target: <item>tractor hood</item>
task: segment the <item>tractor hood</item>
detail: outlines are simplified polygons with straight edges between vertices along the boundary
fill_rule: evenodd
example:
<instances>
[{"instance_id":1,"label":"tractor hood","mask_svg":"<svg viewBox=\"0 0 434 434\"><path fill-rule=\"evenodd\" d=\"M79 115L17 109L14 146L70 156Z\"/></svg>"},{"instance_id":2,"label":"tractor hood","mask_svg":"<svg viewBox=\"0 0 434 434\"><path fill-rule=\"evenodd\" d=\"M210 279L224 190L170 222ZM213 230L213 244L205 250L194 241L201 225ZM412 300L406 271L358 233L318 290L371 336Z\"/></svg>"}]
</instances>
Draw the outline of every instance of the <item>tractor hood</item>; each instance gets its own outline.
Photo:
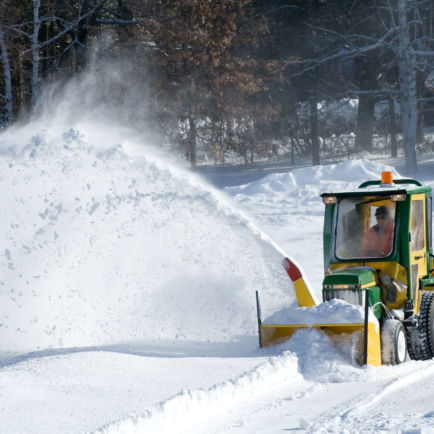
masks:
<instances>
[{"instance_id":1,"label":"tractor hood","mask_svg":"<svg viewBox=\"0 0 434 434\"><path fill-rule=\"evenodd\" d=\"M325 276L323 283L323 289L362 289L370 287L376 284L376 272L368 269L348 269L350 270L339 271L333 272Z\"/></svg>"},{"instance_id":2,"label":"tractor hood","mask_svg":"<svg viewBox=\"0 0 434 434\"><path fill-rule=\"evenodd\" d=\"M323 301L329 301L333 299L340 299L352 304L360 306L365 306L365 293L364 289L370 289L367 293L369 300L369 305L374 307L374 314L377 319L381 319L381 308L379 304L381 300L380 287L376 285L377 280L376 276L377 274L376 270L366 267L358 267L330 273L323 279Z\"/></svg>"}]
</instances>

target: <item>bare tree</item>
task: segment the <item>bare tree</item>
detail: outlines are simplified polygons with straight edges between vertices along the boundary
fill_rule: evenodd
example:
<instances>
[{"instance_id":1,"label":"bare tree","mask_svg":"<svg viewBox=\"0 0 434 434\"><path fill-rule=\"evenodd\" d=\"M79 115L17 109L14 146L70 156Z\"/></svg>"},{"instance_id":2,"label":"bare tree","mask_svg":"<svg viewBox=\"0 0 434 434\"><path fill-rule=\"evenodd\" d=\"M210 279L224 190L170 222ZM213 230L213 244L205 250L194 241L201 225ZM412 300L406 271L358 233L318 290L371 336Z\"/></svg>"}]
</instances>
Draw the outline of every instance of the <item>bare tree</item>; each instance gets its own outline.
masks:
<instances>
[{"instance_id":1,"label":"bare tree","mask_svg":"<svg viewBox=\"0 0 434 434\"><path fill-rule=\"evenodd\" d=\"M311 17L307 25L315 29L320 37L326 40L326 48L315 57L301 59L293 63L298 67L297 76L311 73L325 66L336 69L335 64L341 65L338 73L341 77L335 97L357 97L359 101L358 129L356 143L358 149L364 148L372 142L372 125L375 103L381 100L389 101L392 96L397 98L400 105L401 127L406 158L406 171L411 173L417 170L416 151L418 116L418 84L433 68L433 51L434 41L432 33L433 19L431 0L378 0L367 2L358 1L347 3L336 0L331 0L325 3L332 9L340 9L348 18L348 22L336 29L323 16ZM336 12L332 11L331 16L336 16ZM351 4L345 11L345 5Z\"/></svg>"},{"instance_id":2,"label":"bare tree","mask_svg":"<svg viewBox=\"0 0 434 434\"><path fill-rule=\"evenodd\" d=\"M412 6L408 0L398 0L399 28L398 62L399 68L400 98L401 123L404 147L406 159L406 171L413 174L417 169L416 153L415 148L417 137L418 107L417 98L417 71L416 58L411 38L414 32L410 30L408 19Z\"/></svg>"},{"instance_id":3,"label":"bare tree","mask_svg":"<svg viewBox=\"0 0 434 434\"><path fill-rule=\"evenodd\" d=\"M12 121L13 111L13 104L12 81L12 73L9 59L8 50L5 38L4 31L0 25L0 57L3 68L4 93L0 93L0 98L4 103L4 112L0 118L0 126L9 126Z\"/></svg>"},{"instance_id":4,"label":"bare tree","mask_svg":"<svg viewBox=\"0 0 434 434\"><path fill-rule=\"evenodd\" d=\"M74 5L68 4L75 12L74 16L65 16L57 15L55 9L49 10L43 10L41 0L31 0L31 19L5 26L5 29L12 31L22 36L27 39L30 47L32 71L31 74L31 102L33 107L37 101L39 96L41 81L41 63L43 59L42 54L44 49L49 46L57 43L66 35L77 35L76 30L84 20L100 9L107 0L99 0L93 3L91 7L88 7L88 2L77 0ZM41 27L51 22L57 24L52 28L53 32L48 39L41 39ZM54 54L56 58L61 58L73 45L78 43L76 36L72 41L64 46ZM83 4L87 6L83 12ZM56 59L52 62L56 65Z\"/></svg>"}]
</instances>

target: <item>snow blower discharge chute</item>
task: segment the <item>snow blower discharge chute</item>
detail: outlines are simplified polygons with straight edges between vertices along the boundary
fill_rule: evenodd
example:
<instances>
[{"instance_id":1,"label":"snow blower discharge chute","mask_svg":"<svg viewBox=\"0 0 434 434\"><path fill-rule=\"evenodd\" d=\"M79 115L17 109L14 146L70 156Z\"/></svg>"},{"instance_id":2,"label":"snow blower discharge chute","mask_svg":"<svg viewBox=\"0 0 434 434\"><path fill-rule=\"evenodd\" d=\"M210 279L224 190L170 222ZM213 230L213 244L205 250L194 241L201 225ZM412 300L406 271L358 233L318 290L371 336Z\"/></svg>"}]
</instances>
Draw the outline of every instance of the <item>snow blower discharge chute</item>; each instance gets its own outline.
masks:
<instances>
[{"instance_id":1,"label":"snow blower discharge chute","mask_svg":"<svg viewBox=\"0 0 434 434\"><path fill-rule=\"evenodd\" d=\"M354 191L347 192L325 193L321 195L325 206L323 235L324 277L322 287L323 303L318 303L301 271L294 262L287 258L283 260L283 265L293 284L299 308L279 311L262 321L258 292L256 297L260 347L278 344L290 338L298 330L310 327L321 330L333 337L344 333L351 335L353 360L358 363L376 366L383 364L395 365L404 362L408 355L415 360L431 359L434 355L434 258L432 248L432 189L413 179L392 180L392 172L383 172L380 180L365 181Z\"/></svg>"}]
</instances>

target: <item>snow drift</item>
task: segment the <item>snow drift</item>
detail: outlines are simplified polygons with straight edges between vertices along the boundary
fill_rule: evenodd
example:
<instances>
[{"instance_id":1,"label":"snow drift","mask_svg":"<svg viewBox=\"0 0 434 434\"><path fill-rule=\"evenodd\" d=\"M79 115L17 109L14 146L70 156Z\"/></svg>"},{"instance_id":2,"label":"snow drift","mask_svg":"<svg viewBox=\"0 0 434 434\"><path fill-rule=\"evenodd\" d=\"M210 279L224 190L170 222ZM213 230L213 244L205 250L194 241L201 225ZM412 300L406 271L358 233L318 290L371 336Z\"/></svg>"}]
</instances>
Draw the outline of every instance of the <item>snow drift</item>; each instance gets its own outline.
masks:
<instances>
[{"instance_id":1,"label":"snow drift","mask_svg":"<svg viewBox=\"0 0 434 434\"><path fill-rule=\"evenodd\" d=\"M284 387L287 395L299 393L306 389L309 385L298 371L296 355L287 351L282 356L270 359L251 370L235 378L219 383L208 389L190 390L185 390L165 401L161 402L153 408L145 412L125 419L110 423L96 431L102 434L119 433L159 433L190 432L202 422L221 415L242 402L265 396L274 390Z\"/></svg>"},{"instance_id":2,"label":"snow drift","mask_svg":"<svg viewBox=\"0 0 434 434\"><path fill-rule=\"evenodd\" d=\"M272 210L277 209L281 210L282 204L292 205L297 211L301 209L309 214L323 212L322 203L320 193L331 191L343 191L356 189L358 185L367 180L380 179L382 170L391 170L395 179L401 178L400 174L392 167L364 160L353 160L349 162L295 169L285 173L270 174L261 179L242 186L228 187L225 190L239 201L246 204L254 203Z\"/></svg>"},{"instance_id":3,"label":"snow drift","mask_svg":"<svg viewBox=\"0 0 434 434\"><path fill-rule=\"evenodd\" d=\"M139 146L136 139L105 125L82 124L66 130L52 125L43 129L38 122L22 128L15 128L0 136L0 187L2 191L0 273L0 340L4 351L26 351L54 347L100 345L139 339L169 339L227 341L242 335L256 334L255 289L271 288L277 306L291 297L290 284L281 266L283 253L218 193L199 179L156 156L150 147Z\"/></svg>"}]
</instances>

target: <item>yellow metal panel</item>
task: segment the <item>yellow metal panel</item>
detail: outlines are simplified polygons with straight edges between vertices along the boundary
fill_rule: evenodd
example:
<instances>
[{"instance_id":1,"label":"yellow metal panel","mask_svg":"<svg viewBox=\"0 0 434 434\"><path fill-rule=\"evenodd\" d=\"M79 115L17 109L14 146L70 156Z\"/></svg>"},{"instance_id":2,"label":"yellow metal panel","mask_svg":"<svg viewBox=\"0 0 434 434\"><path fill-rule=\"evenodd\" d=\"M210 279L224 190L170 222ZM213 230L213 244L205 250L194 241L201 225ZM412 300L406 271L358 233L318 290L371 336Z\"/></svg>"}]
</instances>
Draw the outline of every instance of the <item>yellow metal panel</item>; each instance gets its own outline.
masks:
<instances>
[{"instance_id":1,"label":"yellow metal panel","mask_svg":"<svg viewBox=\"0 0 434 434\"><path fill-rule=\"evenodd\" d=\"M364 329L364 324L360 323L349 323L345 324L315 324L311 326L304 324L261 324L260 329L262 346L278 345L286 341L298 330L312 327L323 331L333 338L333 335L338 335L342 333L354 333ZM379 326L369 322L368 325L368 352L367 363L373 366L381 366L380 330Z\"/></svg>"},{"instance_id":2,"label":"yellow metal panel","mask_svg":"<svg viewBox=\"0 0 434 434\"><path fill-rule=\"evenodd\" d=\"M423 233L423 247L419 250L412 250L412 245L411 241L409 242L411 267L416 265L418 270L416 280L414 283L414 292L413 296L414 304L414 313L419 314L422 297L422 294L419 287L419 279L425 277L426 277L427 263L427 258L426 254L427 250L426 241L426 231L425 227L426 213L425 205L426 194L416 194L412 196L412 212L410 218L410 222L412 237L420 231ZM421 201L422 205L422 215L423 219L422 224L422 228L418 226L413 227L414 219L413 211L415 207L414 202L417 201ZM410 270L410 275L412 275L412 270Z\"/></svg>"},{"instance_id":3,"label":"yellow metal panel","mask_svg":"<svg viewBox=\"0 0 434 434\"><path fill-rule=\"evenodd\" d=\"M402 307L404 303L407 299L407 291L406 289L408 280L407 275L407 269L398 263L396 262L387 262L382 265L380 269L380 273L387 275L396 281L400 285L405 285L405 290L401 291L397 290L397 294L395 302L387 302L386 298L382 294L382 299L386 301L386 307L389 309L394 309Z\"/></svg>"},{"instance_id":4,"label":"yellow metal panel","mask_svg":"<svg viewBox=\"0 0 434 434\"><path fill-rule=\"evenodd\" d=\"M276 345L286 341L298 330L313 327L311 328L319 329L336 334L345 333L353 333L356 331L363 329L364 325L359 323L353 323L349 324L315 324L311 326L304 324L261 324L261 338L262 346Z\"/></svg>"},{"instance_id":5,"label":"yellow metal panel","mask_svg":"<svg viewBox=\"0 0 434 434\"><path fill-rule=\"evenodd\" d=\"M359 329L365 325L362 323L334 323L336 324L328 323L322 324L317 324L310 325L304 324L261 324L261 327L266 328L275 328L279 327L284 328L295 328L299 329L304 328L320 328L325 327L332 328L336 327L337 328L342 328L343 332L347 331L351 329Z\"/></svg>"},{"instance_id":6,"label":"yellow metal panel","mask_svg":"<svg viewBox=\"0 0 434 434\"><path fill-rule=\"evenodd\" d=\"M260 329L261 339L261 343L263 347L273 345L277 345L286 341L293 335L293 333L299 329L305 328L307 327L303 325L299 326L288 326L288 327L277 325L278 326L266 325L261 325Z\"/></svg>"},{"instance_id":7,"label":"yellow metal panel","mask_svg":"<svg viewBox=\"0 0 434 434\"><path fill-rule=\"evenodd\" d=\"M368 324L368 349L367 364L374 366L381 366L382 362L381 357L381 350L380 331L380 327L370 322Z\"/></svg>"},{"instance_id":8,"label":"yellow metal panel","mask_svg":"<svg viewBox=\"0 0 434 434\"><path fill-rule=\"evenodd\" d=\"M297 300L299 307L311 307L316 305L316 304L303 278L300 278L294 282L294 287L296 295Z\"/></svg>"}]
</instances>

